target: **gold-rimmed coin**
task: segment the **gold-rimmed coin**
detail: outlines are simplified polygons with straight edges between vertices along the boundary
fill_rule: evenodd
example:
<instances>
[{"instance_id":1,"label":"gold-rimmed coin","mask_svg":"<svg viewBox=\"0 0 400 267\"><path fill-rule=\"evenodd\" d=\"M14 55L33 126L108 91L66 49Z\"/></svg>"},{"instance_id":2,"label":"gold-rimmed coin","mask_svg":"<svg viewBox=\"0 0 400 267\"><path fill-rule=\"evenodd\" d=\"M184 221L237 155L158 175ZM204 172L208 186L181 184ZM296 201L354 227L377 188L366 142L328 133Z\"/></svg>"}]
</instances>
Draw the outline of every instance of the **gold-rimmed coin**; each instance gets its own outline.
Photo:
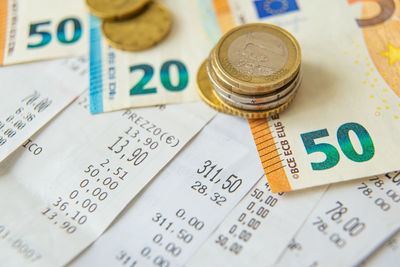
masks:
<instances>
[{"instance_id":1,"label":"gold-rimmed coin","mask_svg":"<svg viewBox=\"0 0 400 267\"><path fill-rule=\"evenodd\" d=\"M212 108L220 112L226 113L225 112L222 104L216 96L214 92L214 90L209 79L206 67L207 61L204 61L200 67L199 68L197 75L197 86L198 92L200 96L206 104L207 104Z\"/></svg>"},{"instance_id":2,"label":"gold-rimmed coin","mask_svg":"<svg viewBox=\"0 0 400 267\"><path fill-rule=\"evenodd\" d=\"M213 85L214 91L219 98L230 106L242 109L252 111L250 110L261 111L266 111L274 109L284 104L294 97L295 93L296 94L301 82L301 75L299 78L288 87L288 90L281 94L282 95L277 94L275 99L263 102L261 102L262 98L258 99L255 99L251 97L245 98L241 97L240 99L234 97L234 95L225 91L221 88L216 87L212 80L210 81Z\"/></svg>"},{"instance_id":3,"label":"gold-rimmed coin","mask_svg":"<svg viewBox=\"0 0 400 267\"><path fill-rule=\"evenodd\" d=\"M257 111L251 111L238 108L229 105L219 98L215 92L212 85L207 72L207 61L204 61L199 68L197 75L197 86L198 92L204 102L214 109L220 112L227 114L234 115L246 118L265 118L278 113L286 109L293 100L294 99L294 95L285 103L275 108L269 110Z\"/></svg>"},{"instance_id":4,"label":"gold-rimmed coin","mask_svg":"<svg viewBox=\"0 0 400 267\"><path fill-rule=\"evenodd\" d=\"M128 18L136 14L144 8L151 0L86 0L86 3L89 10L94 16L104 19L121 19Z\"/></svg>"},{"instance_id":5,"label":"gold-rimmed coin","mask_svg":"<svg viewBox=\"0 0 400 267\"><path fill-rule=\"evenodd\" d=\"M165 6L157 2L152 2L147 5L141 13L129 19L117 21L104 20L102 24L102 29L104 37L110 45L118 49L130 51L140 51L151 47L160 42L168 33L171 27L172 21L171 14Z\"/></svg>"},{"instance_id":6,"label":"gold-rimmed coin","mask_svg":"<svg viewBox=\"0 0 400 267\"><path fill-rule=\"evenodd\" d=\"M252 104L234 101L229 96L221 94L217 91L214 91L216 94L218 98L219 98L230 107L233 107L248 111L262 111L264 112L272 110L286 103L292 99L293 99L297 92L297 91L299 84L298 82L293 89L285 95L281 97L281 98L274 101L262 103Z\"/></svg>"},{"instance_id":7,"label":"gold-rimmed coin","mask_svg":"<svg viewBox=\"0 0 400 267\"><path fill-rule=\"evenodd\" d=\"M215 59L213 51L210 54L208 63L207 67L209 72L209 76L214 78L214 81L217 83L232 95L242 95L246 97L252 97L256 98L260 96L264 96L271 95L277 96L281 94L283 90L292 84L295 80L299 78L300 68L301 70L301 64L296 72L293 76L292 80L291 80L281 87L274 89L276 90L265 89L261 87L248 88L248 87L243 88L239 86L239 88L231 84L229 80L226 79L223 73L221 73L215 64Z\"/></svg>"},{"instance_id":8,"label":"gold-rimmed coin","mask_svg":"<svg viewBox=\"0 0 400 267\"><path fill-rule=\"evenodd\" d=\"M269 110L261 111L251 111L238 108L229 105L221 101L222 106L223 104L224 113L230 114L246 118L248 119L265 118L278 114L287 109L288 107L294 99L296 95L293 95L287 102L275 108Z\"/></svg>"},{"instance_id":9,"label":"gold-rimmed coin","mask_svg":"<svg viewBox=\"0 0 400 267\"><path fill-rule=\"evenodd\" d=\"M220 39L210 57L212 66L220 73L221 79L226 81L226 83L232 86L232 90L237 90L236 93L252 95L257 94L265 94L273 91L283 86L292 80L298 71L301 63L301 53L300 46L295 38L287 31L277 26L263 23L250 23L234 28L227 33Z\"/></svg>"},{"instance_id":10,"label":"gold-rimmed coin","mask_svg":"<svg viewBox=\"0 0 400 267\"><path fill-rule=\"evenodd\" d=\"M289 92L293 90L301 81L301 70L296 74L292 81L280 88L272 92L266 94L258 95L255 94L253 95L238 94L232 90L232 86L229 86L221 82L219 74L215 73L215 69L211 66L209 58L207 65L207 71L211 82L215 91L219 94L229 98L233 101L238 103L251 104L260 104L279 100Z\"/></svg>"}]
</instances>

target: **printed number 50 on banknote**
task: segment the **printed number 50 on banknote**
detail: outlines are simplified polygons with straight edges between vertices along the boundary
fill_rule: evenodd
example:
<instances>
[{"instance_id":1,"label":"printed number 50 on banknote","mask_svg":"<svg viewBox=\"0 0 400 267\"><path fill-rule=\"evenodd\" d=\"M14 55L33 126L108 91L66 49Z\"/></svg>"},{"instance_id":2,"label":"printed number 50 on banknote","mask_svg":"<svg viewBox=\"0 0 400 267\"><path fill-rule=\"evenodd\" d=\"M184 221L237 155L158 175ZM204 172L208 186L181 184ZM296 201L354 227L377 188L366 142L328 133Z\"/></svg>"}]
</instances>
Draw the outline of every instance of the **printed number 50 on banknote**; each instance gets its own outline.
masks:
<instances>
[{"instance_id":1,"label":"printed number 50 on banknote","mask_svg":"<svg viewBox=\"0 0 400 267\"><path fill-rule=\"evenodd\" d=\"M400 165L398 153L400 146L400 84L399 80L400 64L400 0L363 1L359 0L324 1L318 0L260 0L252 1L230 0L214 0L221 28L227 28L236 24L260 21L280 25L294 34L300 43L302 50L303 83L293 104L288 110L270 120L255 120L250 122L254 138L270 185L274 192L286 191L375 175L397 170Z\"/></svg>"},{"instance_id":2,"label":"printed number 50 on banknote","mask_svg":"<svg viewBox=\"0 0 400 267\"><path fill-rule=\"evenodd\" d=\"M25 62L62 57L84 55L87 53L87 15L84 0L0 0L0 66Z\"/></svg>"},{"instance_id":3,"label":"printed number 50 on banknote","mask_svg":"<svg viewBox=\"0 0 400 267\"><path fill-rule=\"evenodd\" d=\"M169 8L173 18L172 27L168 36L159 44L147 50L138 52L126 52L114 49L108 45L101 32L101 21L93 17L90 18L90 66L91 70L90 101L92 114L132 107L148 106L162 104L187 102L199 100L195 87L195 77L198 67L208 54L212 44L211 38L205 32L203 24L206 20L201 18L208 15L200 12L197 1L177 0L167 0L162 2ZM209 23L208 31L219 30L216 23ZM210 16L211 21L214 16Z\"/></svg>"}]
</instances>

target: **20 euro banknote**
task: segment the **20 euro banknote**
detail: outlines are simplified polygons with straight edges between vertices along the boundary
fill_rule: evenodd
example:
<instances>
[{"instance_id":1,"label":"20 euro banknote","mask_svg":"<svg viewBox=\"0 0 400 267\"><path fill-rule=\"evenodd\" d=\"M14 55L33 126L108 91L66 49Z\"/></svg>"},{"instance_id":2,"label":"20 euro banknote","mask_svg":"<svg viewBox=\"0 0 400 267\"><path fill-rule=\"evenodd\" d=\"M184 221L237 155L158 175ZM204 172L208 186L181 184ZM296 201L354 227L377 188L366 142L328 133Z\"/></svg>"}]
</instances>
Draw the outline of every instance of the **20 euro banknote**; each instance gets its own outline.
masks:
<instances>
[{"instance_id":1,"label":"20 euro banknote","mask_svg":"<svg viewBox=\"0 0 400 267\"><path fill-rule=\"evenodd\" d=\"M136 52L127 52L115 49L108 45L101 32L101 21L93 17L90 18L90 67L91 71L90 100L92 113L98 113L132 107L150 106L160 104L189 102L199 100L196 90L195 77L199 65L206 57L214 39L207 32L220 32L216 23L208 23L204 18L213 20L215 16L202 13L201 3L194 1L186 1L182 0L176 1L168 0L163 2L172 13L173 21L172 27L166 39L154 47L144 51Z\"/></svg>"}]
</instances>

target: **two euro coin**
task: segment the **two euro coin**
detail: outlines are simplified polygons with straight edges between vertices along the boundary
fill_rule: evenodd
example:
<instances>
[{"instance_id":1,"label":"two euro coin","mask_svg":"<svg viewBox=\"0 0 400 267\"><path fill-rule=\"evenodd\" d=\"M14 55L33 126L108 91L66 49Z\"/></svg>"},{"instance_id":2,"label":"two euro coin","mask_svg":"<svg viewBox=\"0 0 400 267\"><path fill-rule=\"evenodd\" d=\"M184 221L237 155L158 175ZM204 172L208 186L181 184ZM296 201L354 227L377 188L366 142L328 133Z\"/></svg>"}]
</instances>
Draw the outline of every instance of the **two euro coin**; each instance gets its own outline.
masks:
<instances>
[{"instance_id":1,"label":"two euro coin","mask_svg":"<svg viewBox=\"0 0 400 267\"><path fill-rule=\"evenodd\" d=\"M240 26L233 29L226 33L212 50L208 58L201 66L197 75L198 91L205 102L218 111L247 118L263 118L283 111L293 100L300 85L302 76L301 67L301 52L299 44L291 34L282 28L273 25L261 23L254 23Z\"/></svg>"}]
</instances>

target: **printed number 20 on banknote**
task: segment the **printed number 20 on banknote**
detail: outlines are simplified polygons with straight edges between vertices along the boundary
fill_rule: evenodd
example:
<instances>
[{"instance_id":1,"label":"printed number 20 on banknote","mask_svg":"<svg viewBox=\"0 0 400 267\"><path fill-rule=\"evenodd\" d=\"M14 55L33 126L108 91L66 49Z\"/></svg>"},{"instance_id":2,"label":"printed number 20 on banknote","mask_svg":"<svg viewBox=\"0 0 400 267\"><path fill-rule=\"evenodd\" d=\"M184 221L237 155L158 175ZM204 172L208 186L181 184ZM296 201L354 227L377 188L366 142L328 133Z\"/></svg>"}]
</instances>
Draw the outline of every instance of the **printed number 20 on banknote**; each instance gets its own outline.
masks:
<instances>
[{"instance_id":1,"label":"printed number 20 on banknote","mask_svg":"<svg viewBox=\"0 0 400 267\"><path fill-rule=\"evenodd\" d=\"M0 0L0 66L24 62L55 58L60 57L85 55L87 52L87 16L85 4L83 0L17 0Z\"/></svg>"},{"instance_id":2,"label":"printed number 20 on banknote","mask_svg":"<svg viewBox=\"0 0 400 267\"><path fill-rule=\"evenodd\" d=\"M136 52L126 52L114 49L108 45L101 32L101 21L93 17L90 18L90 64L91 72L90 101L92 114L132 107L148 106L162 104L187 102L199 100L196 90L196 75L199 64L208 56L212 43L210 36L206 34L206 30L211 31L215 30L219 31L216 23L209 23L208 29L203 25L206 20L204 13L201 13L199 7L203 4L196 1L174 0L162 1L172 13L173 21L172 27L166 39L154 47L144 51Z\"/></svg>"}]
</instances>

